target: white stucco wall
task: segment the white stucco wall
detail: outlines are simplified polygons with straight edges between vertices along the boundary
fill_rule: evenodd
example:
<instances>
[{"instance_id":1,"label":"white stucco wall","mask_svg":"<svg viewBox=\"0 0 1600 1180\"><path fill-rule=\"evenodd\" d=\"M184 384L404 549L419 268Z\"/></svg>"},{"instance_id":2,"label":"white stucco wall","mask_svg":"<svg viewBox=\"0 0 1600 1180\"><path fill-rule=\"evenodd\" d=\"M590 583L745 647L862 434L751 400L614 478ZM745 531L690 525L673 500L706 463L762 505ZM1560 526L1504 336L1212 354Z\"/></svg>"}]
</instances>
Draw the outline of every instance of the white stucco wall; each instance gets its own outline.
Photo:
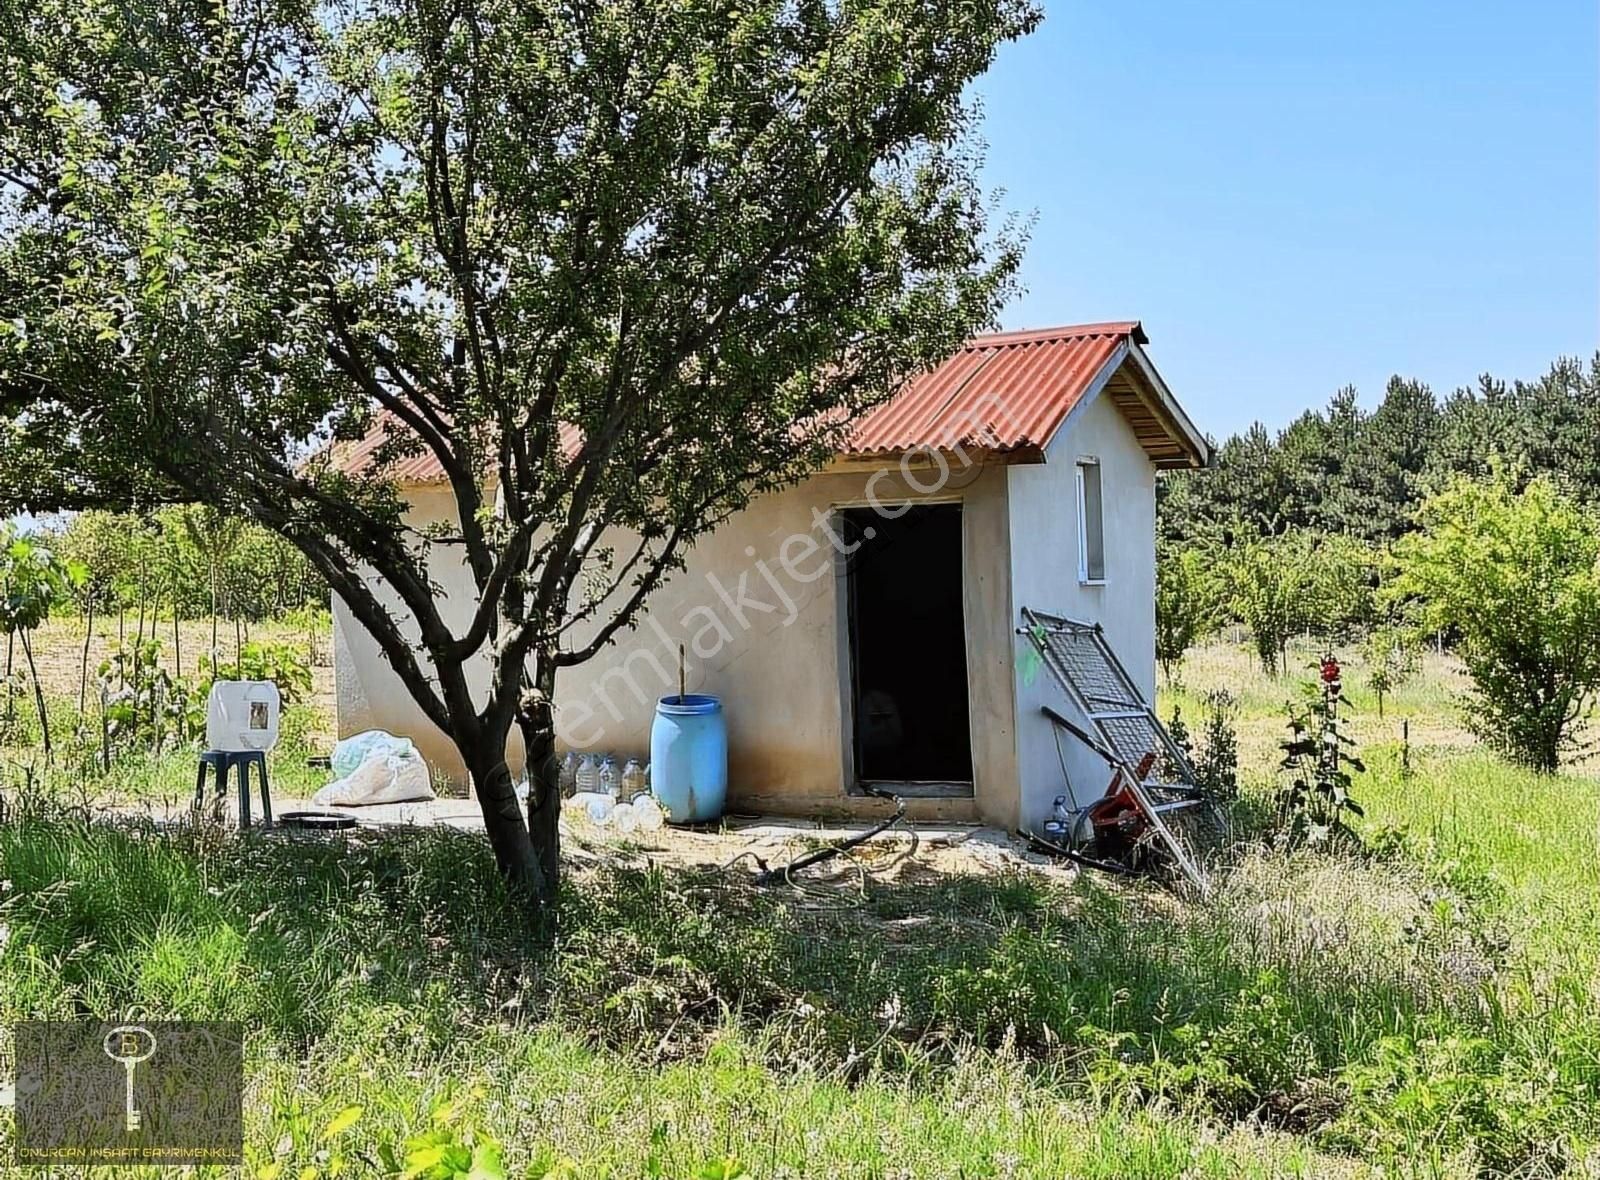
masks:
<instances>
[{"instance_id":1,"label":"white stucco wall","mask_svg":"<svg viewBox=\"0 0 1600 1180\"><path fill-rule=\"evenodd\" d=\"M694 545L683 569L658 589L638 627L585 665L560 672L557 687L559 733L563 746L645 756L656 697L676 691L677 644L688 645L688 689L723 697L730 736L730 806L743 811L836 815L862 810L863 799L852 795L846 702L848 668L842 567L825 524L832 509L869 504L870 471L823 474L758 502ZM1041 464L983 467L955 473L930 495L908 488L902 472L879 474L871 489L881 503L959 500L963 506L963 570L975 789L973 801L918 803L913 815L1037 826L1063 787L1054 729L1038 710L1043 702L1071 715L1063 695L1042 669L1024 681L1016 633L1022 605L1100 623L1137 684L1153 699L1155 686L1154 621L1155 471L1110 398L1094 398L1073 412ZM334 598L335 662L339 734L379 727L414 737L440 776L462 782L464 769L450 742L426 720L388 667L375 643ZM1076 461L1091 456L1102 464L1106 577L1101 587L1078 581ZM456 550L440 547L434 552L432 571L445 596L445 619L460 630L474 605L471 582ZM1110 773L1099 759L1064 734L1061 743L1080 803L1101 793ZM410 491L411 522L419 526L450 519L454 502L443 488ZM939 482L935 470L911 473L924 488ZM486 664L471 673L480 692L487 683ZM514 732L509 758L520 765L520 741ZM628 537L607 538L625 556Z\"/></svg>"},{"instance_id":2,"label":"white stucco wall","mask_svg":"<svg viewBox=\"0 0 1600 1180\"><path fill-rule=\"evenodd\" d=\"M432 766L434 776L464 782L464 766L451 741L428 720L391 668L378 645L337 595L332 600L337 727L340 738L375 727L412 738ZM477 598L474 584L457 548L439 544L430 555L429 571L440 592L440 610L447 624L459 634L470 622ZM418 530L442 524L459 528L453 496L444 485L406 488L406 524ZM369 575L367 583L400 623L403 633L416 642L420 632L388 583ZM468 667L468 681L480 695L486 694L489 679L487 662ZM514 742L520 760L520 736Z\"/></svg>"},{"instance_id":3,"label":"white stucco wall","mask_svg":"<svg viewBox=\"0 0 1600 1180\"><path fill-rule=\"evenodd\" d=\"M563 746L644 757L657 697L676 691L678 644L687 645L688 690L716 694L724 700L730 743L730 806L749 811L843 813L856 810L844 700L848 675L843 570L828 513L842 507L909 502L961 502L963 509L963 571L974 770L974 800L919 804L920 813L1014 825L1016 815L1014 717L1005 466L941 473L934 469L912 470L915 489L900 471L827 473L759 501L695 544L683 569L658 588L638 626L587 663L557 675L558 731ZM413 736L440 774L460 782L464 770L449 741L428 722L384 662L378 647L336 598L334 606L336 678L341 735L376 726ZM446 620L460 628L472 606L471 580L454 550L436 549L430 566L446 597ZM454 504L443 489L416 489L410 496L413 524L447 520ZM623 557L632 550L625 535L604 539ZM520 744L513 734L511 762L520 760Z\"/></svg>"},{"instance_id":4,"label":"white stucco wall","mask_svg":"<svg viewBox=\"0 0 1600 1180\"><path fill-rule=\"evenodd\" d=\"M1154 614L1155 578L1155 469L1111 399L1100 396L1076 409L1051 444L1044 465L1014 466L1007 471L1014 628L1023 606L1103 625L1112 647L1140 689L1153 701L1156 682ZM1053 724L1039 712L1045 703L1087 728L1085 720L1071 709L1055 681L1041 667L1024 679L1027 664L1017 665L1017 759L1022 787L1021 819L1034 827L1047 818L1053 797L1063 793L1061 763L1063 754L1080 806L1102 793L1111 773L1104 762L1070 736L1062 733L1059 754ZM1076 467L1081 458L1095 458L1101 465L1104 513L1105 585L1080 584Z\"/></svg>"}]
</instances>

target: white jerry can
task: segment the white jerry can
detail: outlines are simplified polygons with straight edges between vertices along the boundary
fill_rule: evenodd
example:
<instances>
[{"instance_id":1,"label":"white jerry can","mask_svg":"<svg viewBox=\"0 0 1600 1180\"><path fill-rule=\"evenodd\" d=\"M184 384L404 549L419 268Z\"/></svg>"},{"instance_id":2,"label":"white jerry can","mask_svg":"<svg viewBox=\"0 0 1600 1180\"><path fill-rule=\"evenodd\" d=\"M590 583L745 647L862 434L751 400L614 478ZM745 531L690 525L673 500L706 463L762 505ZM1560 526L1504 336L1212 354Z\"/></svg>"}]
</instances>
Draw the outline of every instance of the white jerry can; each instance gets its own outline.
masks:
<instances>
[{"instance_id":1,"label":"white jerry can","mask_svg":"<svg viewBox=\"0 0 1600 1180\"><path fill-rule=\"evenodd\" d=\"M207 717L207 743L210 750L231 752L272 750L278 740L281 699L276 685L269 681L216 681L209 694Z\"/></svg>"}]
</instances>

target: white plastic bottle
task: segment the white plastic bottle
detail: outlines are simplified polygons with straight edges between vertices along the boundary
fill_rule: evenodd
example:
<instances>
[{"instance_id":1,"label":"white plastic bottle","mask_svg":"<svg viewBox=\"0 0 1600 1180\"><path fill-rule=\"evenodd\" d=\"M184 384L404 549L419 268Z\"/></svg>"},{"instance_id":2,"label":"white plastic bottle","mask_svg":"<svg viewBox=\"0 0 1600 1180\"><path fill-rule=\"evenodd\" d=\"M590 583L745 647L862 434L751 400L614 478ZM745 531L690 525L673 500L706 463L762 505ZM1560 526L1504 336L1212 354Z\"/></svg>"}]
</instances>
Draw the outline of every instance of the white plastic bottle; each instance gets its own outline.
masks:
<instances>
[{"instance_id":1,"label":"white plastic bottle","mask_svg":"<svg viewBox=\"0 0 1600 1180\"><path fill-rule=\"evenodd\" d=\"M647 790L647 785L643 765L636 759L629 758L623 768L621 778L623 798L632 800Z\"/></svg>"},{"instance_id":2,"label":"white plastic bottle","mask_svg":"<svg viewBox=\"0 0 1600 1180\"><path fill-rule=\"evenodd\" d=\"M632 809L639 829L643 831L655 831L661 829L664 823L665 815L658 801L651 794L641 794L632 801Z\"/></svg>"},{"instance_id":3,"label":"white plastic bottle","mask_svg":"<svg viewBox=\"0 0 1600 1180\"><path fill-rule=\"evenodd\" d=\"M621 772L617 766L614 758L607 755L600 764L598 775L598 788L601 792L616 798L621 794Z\"/></svg>"},{"instance_id":4,"label":"white plastic bottle","mask_svg":"<svg viewBox=\"0 0 1600 1180\"><path fill-rule=\"evenodd\" d=\"M589 793L596 792L599 788L599 764L593 754L586 754L579 760L575 773L575 785L578 793Z\"/></svg>"}]
</instances>

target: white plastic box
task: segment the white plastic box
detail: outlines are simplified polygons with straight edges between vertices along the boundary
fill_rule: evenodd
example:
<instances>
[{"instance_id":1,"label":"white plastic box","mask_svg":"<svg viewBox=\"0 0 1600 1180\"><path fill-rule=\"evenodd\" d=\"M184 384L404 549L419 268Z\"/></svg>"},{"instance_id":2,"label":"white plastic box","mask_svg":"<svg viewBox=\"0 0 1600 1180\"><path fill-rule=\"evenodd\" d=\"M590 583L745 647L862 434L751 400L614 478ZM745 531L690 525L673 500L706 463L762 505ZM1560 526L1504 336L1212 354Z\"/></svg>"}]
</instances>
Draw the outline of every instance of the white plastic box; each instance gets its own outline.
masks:
<instances>
[{"instance_id":1,"label":"white plastic box","mask_svg":"<svg viewBox=\"0 0 1600 1180\"><path fill-rule=\"evenodd\" d=\"M207 742L209 750L230 752L271 750L278 740L281 700L277 686L269 681L218 681L213 684L208 701L207 724Z\"/></svg>"}]
</instances>

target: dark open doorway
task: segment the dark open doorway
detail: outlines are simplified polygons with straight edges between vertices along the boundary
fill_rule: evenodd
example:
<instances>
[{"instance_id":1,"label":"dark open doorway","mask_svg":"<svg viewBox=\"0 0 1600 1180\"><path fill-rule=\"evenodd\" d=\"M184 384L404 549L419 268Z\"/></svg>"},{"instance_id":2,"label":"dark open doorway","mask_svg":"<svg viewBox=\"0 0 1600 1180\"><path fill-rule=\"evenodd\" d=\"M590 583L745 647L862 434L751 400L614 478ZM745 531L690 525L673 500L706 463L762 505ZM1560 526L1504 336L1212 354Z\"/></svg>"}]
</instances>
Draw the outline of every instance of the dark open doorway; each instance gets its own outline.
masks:
<instances>
[{"instance_id":1,"label":"dark open doorway","mask_svg":"<svg viewBox=\"0 0 1600 1180\"><path fill-rule=\"evenodd\" d=\"M849 581L851 679L855 780L903 790L915 783L927 793L971 793L972 773L963 599L961 510L959 505L910 506L892 520L871 508L844 511L845 534L861 546L850 557Z\"/></svg>"}]
</instances>

